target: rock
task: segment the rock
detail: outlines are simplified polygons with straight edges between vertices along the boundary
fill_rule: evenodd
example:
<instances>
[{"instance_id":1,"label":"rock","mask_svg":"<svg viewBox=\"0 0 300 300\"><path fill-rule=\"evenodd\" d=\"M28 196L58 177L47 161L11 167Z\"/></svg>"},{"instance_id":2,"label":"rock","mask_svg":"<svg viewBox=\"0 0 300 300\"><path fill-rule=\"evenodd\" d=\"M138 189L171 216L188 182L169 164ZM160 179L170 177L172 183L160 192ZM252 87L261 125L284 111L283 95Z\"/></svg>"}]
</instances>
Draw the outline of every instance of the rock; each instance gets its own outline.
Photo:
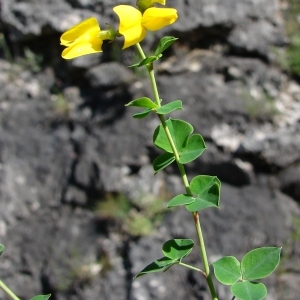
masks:
<instances>
[{"instance_id":1,"label":"rock","mask_svg":"<svg viewBox=\"0 0 300 300\"><path fill-rule=\"evenodd\" d=\"M217 40L227 39L233 51L241 53L247 52L260 55L264 57L269 57L269 46L274 44L281 45L285 44L283 27L282 21L277 17L278 1L274 0L270 1L264 0L254 1L252 0L240 2L236 0L231 0L226 2L218 1L213 2L204 0L200 1L190 0L185 2L179 1L175 2L174 7L178 8L180 17L178 22L174 24L173 28L180 32L190 32L197 29L198 40L201 40L201 32L204 33L207 28L218 28L215 32L215 36Z\"/></svg>"},{"instance_id":2,"label":"rock","mask_svg":"<svg viewBox=\"0 0 300 300\"><path fill-rule=\"evenodd\" d=\"M233 23L234 24L244 21L249 17L260 19L273 19L277 10L277 1L275 0L270 1L264 0L254 1L256 0L247 0L242 3L235 0L231 0L226 3L219 1L214 1L214 3L207 0L198 1L192 0L184 2L178 0L172 5L175 7L181 12L186 12L179 17L181 17L178 23L175 24L176 28L180 28L187 31L200 26L207 27L215 25L221 25Z\"/></svg>"},{"instance_id":3,"label":"rock","mask_svg":"<svg viewBox=\"0 0 300 300\"><path fill-rule=\"evenodd\" d=\"M300 165L299 163L295 163L290 166L279 173L278 178L279 183L282 191L294 199L295 199L295 201L299 202L300 198L300 179L299 181L300 175Z\"/></svg>"},{"instance_id":4,"label":"rock","mask_svg":"<svg viewBox=\"0 0 300 300\"><path fill-rule=\"evenodd\" d=\"M133 119L132 115L141 110L123 105L134 99L145 96L154 98L144 71L129 69L125 66L137 62L134 47L122 52L122 42L105 44L102 53L66 62L60 56L62 48L58 43L61 33L87 17L96 16L103 30L106 22L116 27L118 20L111 8L125 1L66 0L38 1L2 0L2 30L15 62L0 60L0 237L7 249L0 259L1 277L21 298L29 299L36 294L51 292L56 300L102 299L174 299L174 285L176 289L175 299L209 299L204 279L193 271L174 266L165 274L151 275L132 281L133 276L148 263L162 256L161 246L165 240L173 238L196 238L190 214L183 208L169 211L161 221L161 227L156 227L159 220L143 236L130 232L128 224L118 217L118 205L105 217L98 209L109 194L127 200L130 210L125 212L129 222L137 215L149 221L149 216L164 213L148 204L162 205L160 199L168 201L178 193L185 193L175 163L154 177L151 162L162 152L152 145L153 132L159 124L159 119L153 114L142 120ZM300 251L298 236L299 206L290 198L299 199L298 187L300 86L279 68L268 63L272 55L271 46L285 43L278 0L235 0L221 1L195 0L177 1L166 3L177 8L180 16L178 22L158 33L149 34L143 45L152 53L161 34L175 35L180 38L164 55L161 61L155 62L159 92L164 104L178 99L183 101L183 109L173 113L171 118L181 118L191 123L195 133L200 133L205 138L207 149L200 158L185 166L189 179L200 174L216 175L222 180L221 209L210 209L200 213L210 261L214 261L223 255L235 255L240 258L253 247L268 246L283 246L283 261L280 271L268 280L269 299L276 299L278 287L284 289L284 295L297 295L297 280L290 282L290 276L299 273L298 259ZM198 250L196 246L186 261L199 266ZM229 288L218 287L221 299L230 299ZM32 51L32 55L17 59L27 48ZM43 63L37 58L43 55Z\"/></svg>"},{"instance_id":5,"label":"rock","mask_svg":"<svg viewBox=\"0 0 300 300\"><path fill-rule=\"evenodd\" d=\"M103 63L99 65L94 67L87 72L86 77L90 85L94 88L109 88L118 87L122 85L128 85L133 79L133 74L129 69L124 66L120 64L115 62L109 63Z\"/></svg>"},{"instance_id":6,"label":"rock","mask_svg":"<svg viewBox=\"0 0 300 300\"><path fill-rule=\"evenodd\" d=\"M257 22L246 22L240 26L237 26L230 34L228 40L234 51L240 53L247 52L260 55L264 57L269 57L269 45L276 45L280 46L284 45L284 40L282 30L281 28L269 22L269 21L262 20Z\"/></svg>"},{"instance_id":7,"label":"rock","mask_svg":"<svg viewBox=\"0 0 300 300\"><path fill-rule=\"evenodd\" d=\"M253 156L256 152L255 156L259 157L257 161L257 166L260 168L265 168L270 170L275 169L279 170L289 166L299 160L300 155L297 150L297 146L300 141L299 128L280 128L276 131L268 124L263 128L257 129L247 135L237 151L241 156Z\"/></svg>"},{"instance_id":8,"label":"rock","mask_svg":"<svg viewBox=\"0 0 300 300\"><path fill-rule=\"evenodd\" d=\"M255 1L253 0L248 0L241 3L237 0L231 0L226 2L218 1L215 3L205 0L200 1L194 0L190 0L185 2L177 1L171 4L178 9L180 20L172 26L172 30L185 34L192 31L200 28L203 32L208 28L219 28L218 39L228 39L229 43L235 51L244 52L253 52L265 57L269 55L268 47L273 44L284 44L284 38L282 22L277 16L278 6L277 0L268 1L264 0ZM117 26L118 19L115 14L111 12L112 7L123 2L119 1L111 2L105 1L100 4L97 2L89 0L71 1L60 1L56 0L50 3L32 0L28 2L13 0L2 0L2 5L4 24L7 25L9 39L13 41L22 41L38 37L45 34L52 35L57 32L62 32L85 19L92 16L96 17L100 22L102 29L107 22L112 26ZM167 33L171 30L167 27L163 32ZM149 41L153 42L153 37L149 37Z\"/></svg>"},{"instance_id":9,"label":"rock","mask_svg":"<svg viewBox=\"0 0 300 300\"><path fill-rule=\"evenodd\" d=\"M297 298L299 294L299 284L300 284L299 280L299 276L296 275L298 274L292 273L284 273L279 277L277 291L278 291L278 295L283 297L288 300L292 300Z\"/></svg>"},{"instance_id":10,"label":"rock","mask_svg":"<svg viewBox=\"0 0 300 300\"><path fill-rule=\"evenodd\" d=\"M41 92L38 97L33 97L24 91L23 82L21 78L24 74L21 72L13 82L6 82L8 78L1 81L4 98L2 98L2 109L0 113L1 131L0 143L1 145L1 161L2 165L1 172L2 197L0 213L2 219L6 222L12 225L19 219L27 218L42 206L56 206L60 204L62 190L67 183L68 175L70 171L71 157L72 149L68 143L69 133L63 127L59 127L50 133L52 119L55 115L52 109L49 93L48 95ZM10 93L11 85L14 85L14 92Z\"/></svg>"},{"instance_id":11,"label":"rock","mask_svg":"<svg viewBox=\"0 0 300 300\"><path fill-rule=\"evenodd\" d=\"M55 0L50 3L46 1L39 1L33 0L29 2L28 1L6 0L2 0L2 8L3 12L2 14L4 23L8 25L8 35L9 39L15 42L19 42L43 35L52 35L57 32L61 33L85 19L93 16L100 20L103 25L112 21L104 12L100 7L100 10L101 15L89 5L89 9L81 7L73 10L72 5L76 4L72 1L70 6L69 1L63 1Z\"/></svg>"},{"instance_id":12,"label":"rock","mask_svg":"<svg viewBox=\"0 0 300 300\"><path fill-rule=\"evenodd\" d=\"M63 202L65 202L67 204L77 206L82 206L84 207L88 205L88 199L86 194L84 190L78 188L78 187L70 185L67 189L64 196L63 197Z\"/></svg>"},{"instance_id":13,"label":"rock","mask_svg":"<svg viewBox=\"0 0 300 300\"><path fill-rule=\"evenodd\" d=\"M69 61L69 63L72 67L76 68L89 69L99 64L100 60L101 54L97 55L87 55L79 57L75 59Z\"/></svg>"}]
</instances>

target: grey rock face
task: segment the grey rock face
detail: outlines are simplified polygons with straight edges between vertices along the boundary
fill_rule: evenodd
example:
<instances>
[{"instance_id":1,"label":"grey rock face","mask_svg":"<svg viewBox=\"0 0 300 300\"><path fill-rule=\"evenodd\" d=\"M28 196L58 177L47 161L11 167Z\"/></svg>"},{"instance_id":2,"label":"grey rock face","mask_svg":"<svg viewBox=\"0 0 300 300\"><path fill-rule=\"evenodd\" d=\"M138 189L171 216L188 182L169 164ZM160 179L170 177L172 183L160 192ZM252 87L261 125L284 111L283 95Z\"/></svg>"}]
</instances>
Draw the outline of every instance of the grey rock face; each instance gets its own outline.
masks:
<instances>
[{"instance_id":1,"label":"grey rock face","mask_svg":"<svg viewBox=\"0 0 300 300\"><path fill-rule=\"evenodd\" d=\"M160 122L153 114L140 121L132 118L137 109L123 107L129 101L144 96L152 98L148 80L143 72L124 67L137 61L133 50L121 51L121 43L105 45L103 53L66 62L60 58L59 34L87 17L96 16L103 29L106 22L116 26L118 19L110 9L123 1L70 0L33 1L2 0L2 28L9 46L16 58L27 46L36 54L43 54L44 60L41 66L34 57L19 61L19 65L9 63L2 57L0 61L0 241L7 249L0 259L1 278L22 298L29 299L39 293L52 293L54 300L109 299L139 300L144 299L209 299L206 284L199 274L175 266L166 273L132 280L133 276L149 263L162 256L161 247L166 240L173 238L196 238L191 216L185 209L171 210L149 230L150 236L137 236L130 232L125 220L134 221L134 217L146 215L149 219L154 208L148 203L162 203L156 199L170 200L175 194L185 193L176 168L172 165L154 177L151 162L162 152L152 146L152 134ZM300 211L298 204L299 198L300 90L299 83L291 79L279 69L267 63L272 55L270 46L285 44L279 0L177 1L166 3L178 9L180 18L173 26L165 29L162 33L180 36L179 40L156 66L160 96L165 103L179 99L183 101L184 110L173 112L172 117L186 120L206 139L207 149L199 159L186 166L190 179L197 174L217 175L222 181L221 208L204 211L200 215L211 263L224 255L234 255L240 258L253 247L268 246L283 246L283 261L280 271L268 280L269 299L294 299L299 293L299 256L300 248L298 234ZM121 195L131 210L125 211L126 219L120 217L121 207L111 206L106 214L99 210L107 200ZM144 48L152 50L162 32L149 35ZM197 246L186 261L200 266ZM217 286L221 299L230 299L228 288ZM135 223L140 230L146 223ZM154 210L154 215L162 212Z\"/></svg>"},{"instance_id":2,"label":"grey rock face","mask_svg":"<svg viewBox=\"0 0 300 300\"><path fill-rule=\"evenodd\" d=\"M125 67L115 62L110 63L104 63L99 65L92 68L87 72L86 77L91 87L95 88L111 88L120 86L125 85L125 86L132 82L134 78L132 72Z\"/></svg>"}]
</instances>

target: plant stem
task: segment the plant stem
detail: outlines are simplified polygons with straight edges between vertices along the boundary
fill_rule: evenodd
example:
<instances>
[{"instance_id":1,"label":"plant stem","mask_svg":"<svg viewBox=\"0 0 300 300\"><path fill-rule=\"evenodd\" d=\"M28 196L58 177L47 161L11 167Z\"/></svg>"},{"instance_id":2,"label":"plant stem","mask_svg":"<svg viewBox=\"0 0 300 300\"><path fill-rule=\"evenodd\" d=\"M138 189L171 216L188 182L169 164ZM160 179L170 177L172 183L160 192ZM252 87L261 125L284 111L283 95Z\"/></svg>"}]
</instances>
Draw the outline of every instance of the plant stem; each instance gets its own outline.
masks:
<instances>
[{"instance_id":1,"label":"plant stem","mask_svg":"<svg viewBox=\"0 0 300 300\"><path fill-rule=\"evenodd\" d=\"M166 123L165 119L163 115L158 114L158 116L161 122L167 137L173 152L182 178L184 186L188 195L192 195L190 188L189 181L188 181L186 173L184 167L180 162L179 164L179 155L175 145L168 127Z\"/></svg>"},{"instance_id":2,"label":"plant stem","mask_svg":"<svg viewBox=\"0 0 300 300\"><path fill-rule=\"evenodd\" d=\"M17 297L8 287L1 279L0 282L0 287L10 298L11 296L11 299L15 300L19 300L21 299Z\"/></svg>"},{"instance_id":3,"label":"plant stem","mask_svg":"<svg viewBox=\"0 0 300 300\"><path fill-rule=\"evenodd\" d=\"M156 83L154 71L152 62L151 65L146 65L147 70L150 78L151 85L154 95L155 100L157 105L161 107L159 95ZM136 44L136 45L140 55L144 60L146 57L139 43Z\"/></svg>"},{"instance_id":4,"label":"plant stem","mask_svg":"<svg viewBox=\"0 0 300 300\"><path fill-rule=\"evenodd\" d=\"M204 241L201 227L200 222L200 220L198 212L193 212L194 221L197 233L197 235L199 240L200 250L204 266L205 274L206 274L206 278L211 294L213 299L216 300L218 299L214 286L210 272L209 264L208 262L205 245Z\"/></svg>"},{"instance_id":5,"label":"plant stem","mask_svg":"<svg viewBox=\"0 0 300 300\"><path fill-rule=\"evenodd\" d=\"M198 211L193 213L194 222L196 229L197 234L200 248L200 253L203 263L205 271L205 277L213 300L218 300L218 299L212 279L210 273L209 265L206 253L205 245L201 228L200 223ZM185 189L188 195L192 195L189 182L186 174L184 166L179 161L179 154L177 150L170 132L164 117L165 115L157 114L160 120L165 132L171 147L177 163L178 168L180 172ZM160 102L161 102L158 91L155 76L153 67L152 63L146 66L150 79L155 101L157 105L161 106ZM139 43L136 45L139 52L142 58L145 59L146 57Z\"/></svg>"}]
</instances>

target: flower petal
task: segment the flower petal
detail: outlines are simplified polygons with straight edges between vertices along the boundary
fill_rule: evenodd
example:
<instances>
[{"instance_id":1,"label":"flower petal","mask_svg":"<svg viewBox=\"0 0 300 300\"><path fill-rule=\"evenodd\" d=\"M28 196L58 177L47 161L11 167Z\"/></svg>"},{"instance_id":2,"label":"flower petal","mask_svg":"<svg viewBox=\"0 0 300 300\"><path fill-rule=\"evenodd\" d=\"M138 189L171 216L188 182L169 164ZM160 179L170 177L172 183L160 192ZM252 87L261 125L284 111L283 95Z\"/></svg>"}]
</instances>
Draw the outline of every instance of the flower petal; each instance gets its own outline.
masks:
<instances>
[{"instance_id":1,"label":"flower petal","mask_svg":"<svg viewBox=\"0 0 300 300\"><path fill-rule=\"evenodd\" d=\"M92 34L96 33L96 38L100 31L100 27L98 23L97 19L92 17L92 18L87 19L76 25L71 28L62 34L61 39L60 37L61 45L67 46L71 45L74 41L83 40L87 40L91 38L93 38Z\"/></svg>"},{"instance_id":2,"label":"flower petal","mask_svg":"<svg viewBox=\"0 0 300 300\"><path fill-rule=\"evenodd\" d=\"M178 18L177 11L176 9L170 8L163 8L151 7L145 11L142 17L142 24L147 30L154 31L159 30L166 26L173 24L177 19Z\"/></svg>"},{"instance_id":3,"label":"flower petal","mask_svg":"<svg viewBox=\"0 0 300 300\"><path fill-rule=\"evenodd\" d=\"M103 51L101 49L103 41L102 40L98 38L90 42L85 42L87 41L74 43L73 44L65 49L62 53L62 57L65 59L72 59L80 56L101 52Z\"/></svg>"},{"instance_id":4,"label":"flower petal","mask_svg":"<svg viewBox=\"0 0 300 300\"><path fill-rule=\"evenodd\" d=\"M135 8L131 6L125 5L120 5L113 8L114 11L118 16L120 20L119 33L124 36L124 44L123 49L124 49L142 41L146 35L146 31L143 27L141 23L142 19L142 15L140 11Z\"/></svg>"}]
</instances>

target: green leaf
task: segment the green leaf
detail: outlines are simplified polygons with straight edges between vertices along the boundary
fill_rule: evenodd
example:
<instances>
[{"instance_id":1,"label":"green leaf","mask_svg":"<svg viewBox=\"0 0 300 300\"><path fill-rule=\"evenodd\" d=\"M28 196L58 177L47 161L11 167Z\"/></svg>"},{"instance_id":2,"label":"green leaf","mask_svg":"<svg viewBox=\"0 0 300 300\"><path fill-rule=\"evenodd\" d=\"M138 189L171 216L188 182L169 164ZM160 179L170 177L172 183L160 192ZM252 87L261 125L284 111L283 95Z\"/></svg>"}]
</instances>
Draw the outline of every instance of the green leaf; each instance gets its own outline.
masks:
<instances>
[{"instance_id":1,"label":"green leaf","mask_svg":"<svg viewBox=\"0 0 300 300\"><path fill-rule=\"evenodd\" d=\"M176 149L179 155L179 162L183 164L187 163L192 161L202 154L206 147L205 143L201 135L197 134L190 136L193 131L193 126L183 120L170 119L165 122L168 128ZM162 124L156 128L153 137L153 141L156 146L170 153L173 152L166 134ZM169 108L173 105L173 107L179 107L175 100ZM159 109L163 108L164 106L157 109L156 111L159 112Z\"/></svg>"},{"instance_id":2,"label":"green leaf","mask_svg":"<svg viewBox=\"0 0 300 300\"><path fill-rule=\"evenodd\" d=\"M179 110L182 109L182 101L180 100L176 100L172 102L171 102L156 109L156 112L159 114L164 114L162 115L168 114L175 110Z\"/></svg>"},{"instance_id":3,"label":"green leaf","mask_svg":"<svg viewBox=\"0 0 300 300\"><path fill-rule=\"evenodd\" d=\"M152 109L148 108L143 111L138 113L137 113L133 115L133 118L135 118L139 119L144 118L149 115L152 111Z\"/></svg>"},{"instance_id":4,"label":"green leaf","mask_svg":"<svg viewBox=\"0 0 300 300\"><path fill-rule=\"evenodd\" d=\"M204 209L210 207L219 207L220 194L220 190L221 182L216 176L200 175L193 178L190 184L191 191L197 197L193 203L186 205L187 210L192 212Z\"/></svg>"},{"instance_id":5,"label":"green leaf","mask_svg":"<svg viewBox=\"0 0 300 300\"><path fill-rule=\"evenodd\" d=\"M4 245L0 244L0 255L4 252L5 248Z\"/></svg>"},{"instance_id":6,"label":"green leaf","mask_svg":"<svg viewBox=\"0 0 300 300\"><path fill-rule=\"evenodd\" d=\"M32 298L31 300L48 300L50 298L51 294L47 294L49 295L39 295Z\"/></svg>"},{"instance_id":7,"label":"green leaf","mask_svg":"<svg viewBox=\"0 0 300 300\"><path fill-rule=\"evenodd\" d=\"M158 59L158 57L156 56L151 56L147 57L140 62L129 66L127 67L131 68L135 68L143 66L148 64Z\"/></svg>"},{"instance_id":8,"label":"green leaf","mask_svg":"<svg viewBox=\"0 0 300 300\"><path fill-rule=\"evenodd\" d=\"M163 254L167 257L174 260L180 260L186 256L192 251L194 244L193 240L189 239L173 239L164 243L163 247L162 248Z\"/></svg>"},{"instance_id":9,"label":"green leaf","mask_svg":"<svg viewBox=\"0 0 300 300\"><path fill-rule=\"evenodd\" d=\"M179 161L180 163L185 164L190 162L194 160L202 154L206 148L206 146L204 140L201 135L197 134L193 134L195 135L190 136L187 143L187 146L181 151Z\"/></svg>"},{"instance_id":10,"label":"green leaf","mask_svg":"<svg viewBox=\"0 0 300 300\"><path fill-rule=\"evenodd\" d=\"M186 205L191 203L195 201L195 198L192 196L184 194L180 194L170 200L167 206L168 208L177 206Z\"/></svg>"},{"instance_id":11,"label":"green leaf","mask_svg":"<svg viewBox=\"0 0 300 300\"><path fill-rule=\"evenodd\" d=\"M235 257L231 256L225 256L212 264L214 268L214 272L217 279L217 280L223 284L227 285L231 285L233 284L240 279L241 279L242 274L241 273L240 267L240 263Z\"/></svg>"},{"instance_id":12,"label":"green leaf","mask_svg":"<svg viewBox=\"0 0 300 300\"><path fill-rule=\"evenodd\" d=\"M137 278L144 275L149 273L165 271L168 267L168 269L173 265L178 263L180 261L172 259L171 259L167 257L163 257L163 258L156 260L147 266L133 278Z\"/></svg>"},{"instance_id":13,"label":"green leaf","mask_svg":"<svg viewBox=\"0 0 300 300\"><path fill-rule=\"evenodd\" d=\"M263 248L258 248L251 251L246 254L243 258L241 262L241 268L243 276L243 279L250 280L254 280L258 279L263 278L269 275L275 270L278 265L280 260L280 256L281 248L273 247L261 247Z\"/></svg>"},{"instance_id":14,"label":"green leaf","mask_svg":"<svg viewBox=\"0 0 300 300\"><path fill-rule=\"evenodd\" d=\"M193 126L188 123L184 121L180 120L172 119L170 117L170 119L166 121L166 123L168 127L173 140L177 151L181 151L185 146L188 138L189 136L193 131ZM172 153L172 149L170 145L162 125L159 125L156 129L153 136L153 141L156 146L166 151L167 152Z\"/></svg>"},{"instance_id":15,"label":"green leaf","mask_svg":"<svg viewBox=\"0 0 300 300\"><path fill-rule=\"evenodd\" d=\"M125 106L130 106L146 108L156 108L159 106L156 104L150 99L146 97L141 97L143 98L136 99L126 104Z\"/></svg>"},{"instance_id":16,"label":"green leaf","mask_svg":"<svg viewBox=\"0 0 300 300\"><path fill-rule=\"evenodd\" d=\"M260 300L265 298L267 294L267 290L264 284L260 283L255 283L247 281L242 281L244 282L239 282L232 285L231 287L231 291L234 296L242 300Z\"/></svg>"},{"instance_id":17,"label":"green leaf","mask_svg":"<svg viewBox=\"0 0 300 300\"><path fill-rule=\"evenodd\" d=\"M157 49L155 51L155 55L158 56L160 54L173 44L178 38L177 38L170 36L166 36L160 39Z\"/></svg>"},{"instance_id":18,"label":"green leaf","mask_svg":"<svg viewBox=\"0 0 300 300\"><path fill-rule=\"evenodd\" d=\"M169 165L175 160L173 153L171 153L165 152L156 158L153 162L153 167L155 174Z\"/></svg>"}]
</instances>

